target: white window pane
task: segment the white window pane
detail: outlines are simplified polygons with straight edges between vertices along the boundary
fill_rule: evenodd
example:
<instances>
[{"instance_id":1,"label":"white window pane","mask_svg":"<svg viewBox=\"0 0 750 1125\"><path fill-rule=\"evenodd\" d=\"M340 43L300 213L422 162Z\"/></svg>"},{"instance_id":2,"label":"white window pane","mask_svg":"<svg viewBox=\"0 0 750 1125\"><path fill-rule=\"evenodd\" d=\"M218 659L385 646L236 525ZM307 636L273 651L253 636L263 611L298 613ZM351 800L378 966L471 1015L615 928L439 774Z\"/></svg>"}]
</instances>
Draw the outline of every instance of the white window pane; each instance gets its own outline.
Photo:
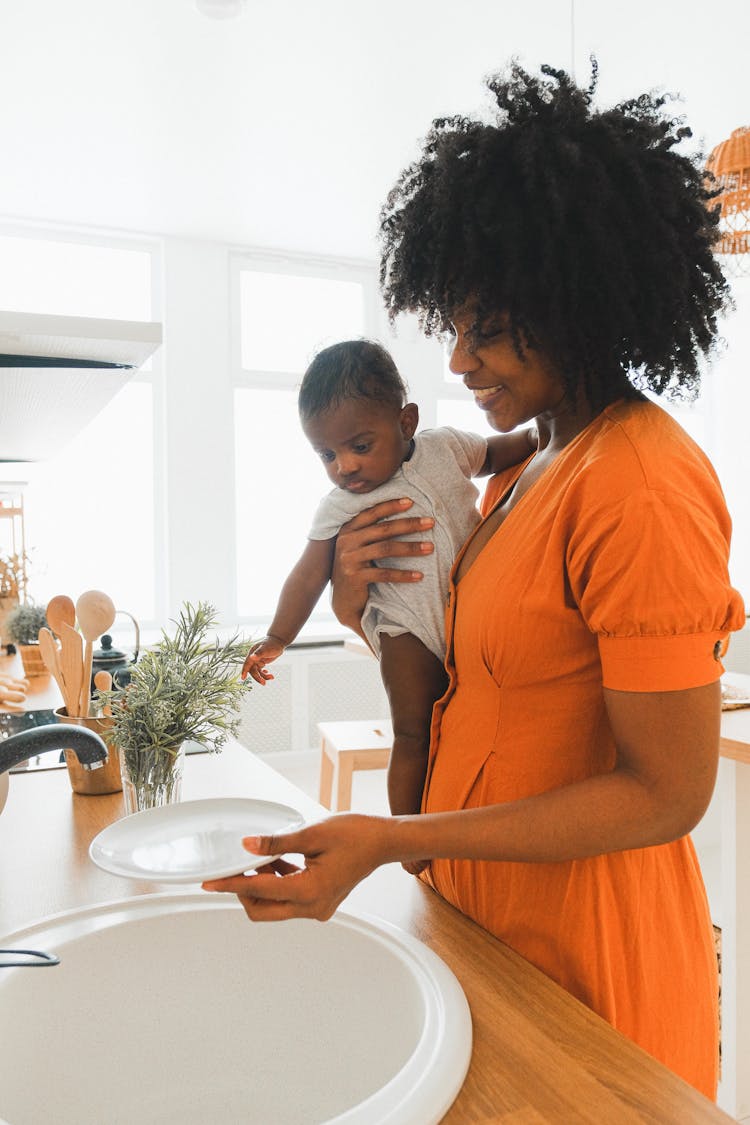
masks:
<instances>
[{"instance_id":1,"label":"white window pane","mask_svg":"<svg viewBox=\"0 0 750 1125\"><path fill-rule=\"evenodd\" d=\"M322 465L302 433L297 415L297 396L295 392L243 388L235 391L237 531L237 574L238 608L240 616L269 621L273 614L283 582L304 549L307 534L320 499L331 487ZM329 595L325 592L316 612L330 617Z\"/></svg>"},{"instance_id":2,"label":"white window pane","mask_svg":"<svg viewBox=\"0 0 750 1125\"><path fill-rule=\"evenodd\" d=\"M128 610L141 621L154 620L154 513L153 394L150 382L129 382L91 423L50 461L21 466L17 475L30 481L25 494L27 544L31 551L29 595L43 605L53 594L64 593L76 599L86 588L102 589L112 597L118 609Z\"/></svg>"},{"instance_id":3,"label":"white window pane","mask_svg":"<svg viewBox=\"0 0 750 1125\"><path fill-rule=\"evenodd\" d=\"M243 369L270 372L303 372L317 351L323 347L343 339L361 337L364 333L364 291L361 283L322 278L242 270L240 274L241 360Z\"/></svg>"},{"instance_id":4,"label":"white window pane","mask_svg":"<svg viewBox=\"0 0 750 1125\"><path fill-rule=\"evenodd\" d=\"M133 320L151 320L151 254L147 251L63 241L0 235L0 310Z\"/></svg>"}]
</instances>

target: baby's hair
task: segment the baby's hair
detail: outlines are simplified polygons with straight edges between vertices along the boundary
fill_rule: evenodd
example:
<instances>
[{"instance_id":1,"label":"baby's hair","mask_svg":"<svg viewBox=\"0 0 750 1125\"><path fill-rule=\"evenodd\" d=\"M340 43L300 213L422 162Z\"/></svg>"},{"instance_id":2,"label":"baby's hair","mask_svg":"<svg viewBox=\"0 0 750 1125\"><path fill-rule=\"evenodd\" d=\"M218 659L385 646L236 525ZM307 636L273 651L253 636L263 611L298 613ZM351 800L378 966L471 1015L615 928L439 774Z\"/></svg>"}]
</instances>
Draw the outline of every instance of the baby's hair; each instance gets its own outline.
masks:
<instances>
[{"instance_id":1,"label":"baby's hair","mask_svg":"<svg viewBox=\"0 0 750 1125\"><path fill-rule=\"evenodd\" d=\"M305 421L337 406L345 400L356 398L375 401L401 410L407 400L407 389L392 358L386 349L377 343L362 339L339 342L320 351L306 370L300 387L298 406L300 418Z\"/></svg>"},{"instance_id":2,"label":"baby's hair","mask_svg":"<svg viewBox=\"0 0 750 1125\"><path fill-rule=\"evenodd\" d=\"M570 390L582 385L592 404L600 405L621 394L625 375L636 387L691 398L699 387L701 353L710 353L717 334L717 315L729 304L728 287L712 250L718 235L717 191L707 180L699 155L681 155L677 146L691 131L668 112L668 95L647 93L600 112L593 107L597 63L592 59L592 85L580 89L566 72L544 65L536 78L517 65L486 82L496 102L491 121L458 116L436 119L423 144L422 156L405 170L391 192L381 214L381 283L390 318L405 310L417 313L426 335L450 331L449 321L457 314L473 311L475 341L494 331L499 313L508 316L511 337L519 354L528 345L540 348L557 363Z\"/></svg>"}]
</instances>

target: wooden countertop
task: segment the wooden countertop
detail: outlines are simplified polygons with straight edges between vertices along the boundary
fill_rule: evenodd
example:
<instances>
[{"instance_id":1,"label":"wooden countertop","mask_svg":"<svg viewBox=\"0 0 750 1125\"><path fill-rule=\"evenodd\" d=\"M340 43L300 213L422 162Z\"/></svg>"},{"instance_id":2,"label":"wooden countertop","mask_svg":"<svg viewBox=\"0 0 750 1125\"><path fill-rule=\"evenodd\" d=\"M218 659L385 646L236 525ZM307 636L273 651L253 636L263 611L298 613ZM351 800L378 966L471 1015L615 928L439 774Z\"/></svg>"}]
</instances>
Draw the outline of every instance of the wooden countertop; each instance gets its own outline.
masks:
<instances>
[{"instance_id":1,"label":"wooden countertop","mask_svg":"<svg viewBox=\"0 0 750 1125\"><path fill-rule=\"evenodd\" d=\"M459 1096L444 1119L447 1125L574 1123L625 1125L647 1122L656 1125L706 1125L733 1120L496 939L467 919L394 864L376 871L353 892L342 908L383 917L428 944L453 970L467 994L475 1030L471 1068ZM88 858L88 845L99 830L122 815L122 795L84 796L72 794L65 769L12 775L7 806L0 818L0 936L49 914L85 905L168 889L158 884L119 879L97 869ZM307 818L318 818L323 810L248 750L234 742L220 755L191 755L186 760L183 797L247 796L280 801L298 808Z\"/></svg>"}]
</instances>

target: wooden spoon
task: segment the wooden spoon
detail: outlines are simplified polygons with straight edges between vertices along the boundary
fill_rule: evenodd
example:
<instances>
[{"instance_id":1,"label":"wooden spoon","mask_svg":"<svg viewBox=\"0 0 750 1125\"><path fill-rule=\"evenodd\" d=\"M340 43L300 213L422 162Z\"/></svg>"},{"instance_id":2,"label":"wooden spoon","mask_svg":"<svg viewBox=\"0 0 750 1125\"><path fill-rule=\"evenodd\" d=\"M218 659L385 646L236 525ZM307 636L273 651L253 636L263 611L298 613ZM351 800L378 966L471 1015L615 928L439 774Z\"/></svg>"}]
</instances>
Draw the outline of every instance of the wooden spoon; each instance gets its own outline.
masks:
<instances>
[{"instance_id":1,"label":"wooden spoon","mask_svg":"<svg viewBox=\"0 0 750 1125\"><path fill-rule=\"evenodd\" d=\"M49 602L46 609L46 616L50 629L60 638L62 634L62 626L66 623L72 627L75 627L75 606L71 598L65 595L56 595Z\"/></svg>"},{"instance_id":2,"label":"wooden spoon","mask_svg":"<svg viewBox=\"0 0 750 1125\"><path fill-rule=\"evenodd\" d=\"M63 623L61 627L61 664L62 676L65 687L64 695L67 714L72 717L80 714L80 703L83 668L83 641L81 635L67 623Z\"/></svg>"},{"instance_id":3,"label":"wooden spoon","mask_svg":"<svg viewBox=\"0 0 750 1125\"><path fill-rule=\"evenodd\" d=\"M55 680L61 693L64 703L66 699L65 687L61 665L60 654L53 633L47 628L42 627L39 631L38 637L41 655L46 667Z\"/></svg>"},{"instance_id":4,"label":"wooden spoon","mask_svg":"<svg viewBox=\"0 0 750 1125\"><path fill-rule=\"evenodd\" d=\"M83 680L80 691L80 715L86 717L89 713L93 650L93 643L95 639L109 630L115 621L116 609L110 597L101 591L89 590L80 595L75 606L79 626L85 642L83 665Z\"/></svg>"},{"instance_id":5,"label":"wooden spoon","mask_svg":"<svg viewBox=\"0 0 750 1125\"><path fill-rule=\"evenodd\" d=\"M111 690L112 685L112 676L107 670L99 670L94 676L94 684L97 689L102 692ZM102 715L110 717L112 713L111 707L105 706L102 710Z\"/></svg>"}]
</instances>

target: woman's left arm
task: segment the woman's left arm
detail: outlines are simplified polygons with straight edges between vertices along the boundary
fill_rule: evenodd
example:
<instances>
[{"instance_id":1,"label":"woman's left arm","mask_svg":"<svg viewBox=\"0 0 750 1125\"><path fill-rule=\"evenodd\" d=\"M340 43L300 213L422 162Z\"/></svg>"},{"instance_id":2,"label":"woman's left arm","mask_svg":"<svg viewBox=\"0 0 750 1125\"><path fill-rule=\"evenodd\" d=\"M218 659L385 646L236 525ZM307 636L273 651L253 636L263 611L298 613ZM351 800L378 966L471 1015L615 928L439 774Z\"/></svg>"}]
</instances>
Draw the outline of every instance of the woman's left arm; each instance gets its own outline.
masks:
<instances>
[{"instance_id":1,"label":"woman's left arm","mask_svg":"<svg viewBox=\"0 0 750 1125\"><path fill-rule=\"evenodd\" d=\"M521 800L464 812L465 821L456 820L462 813L437 814L432 832L427 834L425 856L544 862L562 861L669 842L687 834L701 818L712 796L718 764L721 708L719 682L701 687L669 692L627 692L604 689L605 702L616 746L615 769Z\"/></svg>"},{"instance_id":2,"label":"woman's left arm","mask_svg":"<svg viewBox=\"0 0 750 1125\"><path fill-rule=\"evenodd\" d=\"M701 819L712 794L717 769L720 728L720 684L716 683L688 690L648 693L605 690L605 701L617 748L615 769L528 798L480 808L425 815L382 818L341 815L287 836L253 839L251 850L257 854L302 853L306 862L301 870L281 861L277 875L265 873L212 882L206 889L236 892L251 919L270 920L297 916L327 918L362 877L383 863L434 858L459 858L525 862L557 862L665 843L685 835Z\"/></svg>"},{"instance_id":3,"label":"woman's left arm","mask_svg":"<svg viewBox=\"0 0 750 1125\"><path fill-rule=\"evenodd\" d=\"M645 843L667 842L691 831L703 816L711 799L718 769L721 719L721 684L719 680L705 686L683 690L652 692L633 692L604 689L604 699L617 750L616 770L637 780L653 807L648 834L657 837Z\"/></svg>"}]
</instances>

